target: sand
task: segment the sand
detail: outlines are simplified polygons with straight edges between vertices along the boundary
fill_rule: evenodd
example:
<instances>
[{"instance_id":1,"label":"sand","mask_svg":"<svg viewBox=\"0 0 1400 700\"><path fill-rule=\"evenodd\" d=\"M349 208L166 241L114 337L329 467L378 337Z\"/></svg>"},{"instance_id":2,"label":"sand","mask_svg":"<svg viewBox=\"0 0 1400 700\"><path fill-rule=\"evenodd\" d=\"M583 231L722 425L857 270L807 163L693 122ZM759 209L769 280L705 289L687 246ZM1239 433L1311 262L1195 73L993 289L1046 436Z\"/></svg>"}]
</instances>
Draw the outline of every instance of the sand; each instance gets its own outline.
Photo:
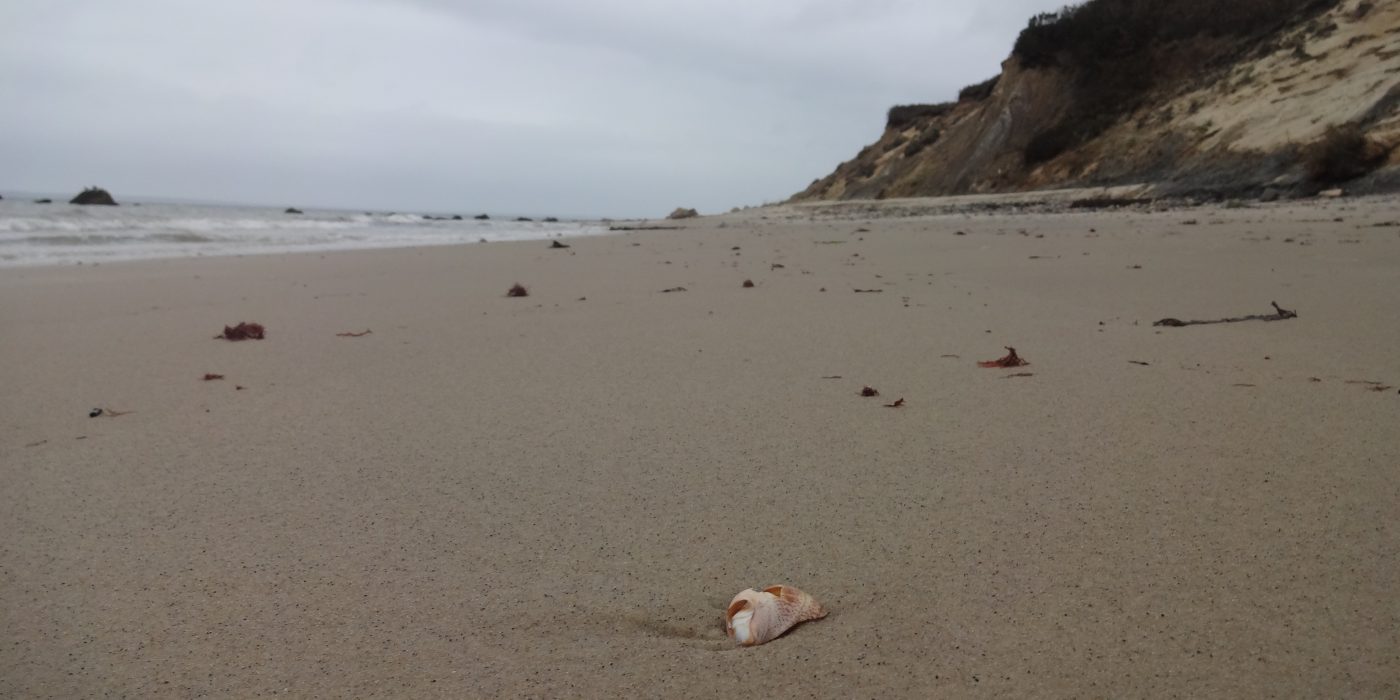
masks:
<instances>
[{"instance_id":1,"label":"sand","mask_svg":"<svg viewBox=\"0 0 1400 700\"><path fill-rule=\"evenodd\" d=\"M1391 198L1180 210L882 216L875 210L772 209L687 221L684 229L576 239L566 251L531 243L0 270L0 696L7 697L1039 697L1394 697L1400 693L1400 226L1400 201ZM832 613L760 648L734 649L719 626L722 608L742 587L791 583L817 596ZM1299 313L1297 319L1166 329L1151 322L1271 313L1270 300ZM212 338L236 320L265 323L268 339L235 343ZM977 367L1011 345L1032 364L1012 371ZM530 287L529 298L504 296L514 281ZM131 413L88 418L93 406Z\"/></svg>"}]
</instances>

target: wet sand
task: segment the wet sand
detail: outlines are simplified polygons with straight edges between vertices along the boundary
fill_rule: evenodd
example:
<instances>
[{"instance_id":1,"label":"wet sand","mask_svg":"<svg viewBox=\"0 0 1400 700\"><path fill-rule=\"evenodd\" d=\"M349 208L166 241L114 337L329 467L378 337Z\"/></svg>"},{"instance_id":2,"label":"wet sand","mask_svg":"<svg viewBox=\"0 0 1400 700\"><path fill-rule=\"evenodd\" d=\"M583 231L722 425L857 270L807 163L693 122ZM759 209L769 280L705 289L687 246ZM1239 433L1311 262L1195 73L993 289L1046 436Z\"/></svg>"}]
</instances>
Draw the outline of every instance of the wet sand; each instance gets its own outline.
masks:
<instances>
[{"instance_id":1,"label":"wet sand","mask_svg":"<svg viewBox=\"0 0 1400 700\"><path fill-rule=\"evenodd\" d=\"M1379 198L1244 207L899 216L896 209L773 209L688 221L682 229L577 239L564 251L534 243L0 270L0 628L0 697L614 697L1227 696L1393 697L1400 693L1400 422L1400 199ZM817 596L832 613L760 648L734 649L719 624L724 605L742 587L791 583ZM1152 321L1271 314L1271 300L1299 314L1292 319L1162 329ZM234 321L263 322L268 339L235 343L212 338ZM1013 345L1030 366L979 369ZM519 281L530 297L504 296Z\"/></svg>"}]
</instances>

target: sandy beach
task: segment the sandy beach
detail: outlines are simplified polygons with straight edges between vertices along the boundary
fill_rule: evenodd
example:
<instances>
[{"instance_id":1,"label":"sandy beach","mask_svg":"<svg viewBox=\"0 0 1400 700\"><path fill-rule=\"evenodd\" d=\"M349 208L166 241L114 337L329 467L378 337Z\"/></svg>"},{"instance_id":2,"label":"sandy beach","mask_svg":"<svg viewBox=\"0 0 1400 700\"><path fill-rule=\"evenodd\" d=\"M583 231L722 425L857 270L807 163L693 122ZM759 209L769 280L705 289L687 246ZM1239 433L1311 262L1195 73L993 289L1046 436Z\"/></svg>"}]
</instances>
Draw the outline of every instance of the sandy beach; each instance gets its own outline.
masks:
<instances>
[{"instance_id":1,"label":"sandy beach","mask_svg":"<svg viewBox=\"0 0 1400 700\"><path fill-rule=\"evenodd\" d=\"M562 251L541 242L0 269L0 697L1260 697L1397 697L1400 686L1400 203L1392 197L1192 208L918 213L898 204L766 208L678 223L684 228L575 239ZM791 583L816 596L831 613L759 648L735 648L720 624L725 605L741 588ZM1152 322L1274 314L1270 301L1298 313L1289 319L1157 328ZM238 320L265 324L266 340L233 342L213 338ZM1031 364L1010 370L978 367L1012 346ZM504 295L518 281L531 296Z\"/></svg>"}]
</instances>

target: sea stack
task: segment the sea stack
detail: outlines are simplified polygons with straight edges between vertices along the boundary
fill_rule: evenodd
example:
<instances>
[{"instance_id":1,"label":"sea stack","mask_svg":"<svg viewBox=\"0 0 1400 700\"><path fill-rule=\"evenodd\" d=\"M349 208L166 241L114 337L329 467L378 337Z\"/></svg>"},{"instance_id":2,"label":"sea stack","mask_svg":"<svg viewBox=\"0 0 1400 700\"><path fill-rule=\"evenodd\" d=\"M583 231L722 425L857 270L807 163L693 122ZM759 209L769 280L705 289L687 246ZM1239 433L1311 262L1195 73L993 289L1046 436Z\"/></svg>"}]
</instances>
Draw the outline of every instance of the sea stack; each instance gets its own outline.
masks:
<instances>
[{"instance_id":1,"label":"sea stack","mask_svg":"<svg viewBox=\"0 0 1400 700\"><path fill-rule=\"evenodd\" d=\"M79 205L104 205L115 206L118 204L114 199L109 192L104 189L95 186L86 188L72 199L68 203Z\"/></svg>"}]
</instances>

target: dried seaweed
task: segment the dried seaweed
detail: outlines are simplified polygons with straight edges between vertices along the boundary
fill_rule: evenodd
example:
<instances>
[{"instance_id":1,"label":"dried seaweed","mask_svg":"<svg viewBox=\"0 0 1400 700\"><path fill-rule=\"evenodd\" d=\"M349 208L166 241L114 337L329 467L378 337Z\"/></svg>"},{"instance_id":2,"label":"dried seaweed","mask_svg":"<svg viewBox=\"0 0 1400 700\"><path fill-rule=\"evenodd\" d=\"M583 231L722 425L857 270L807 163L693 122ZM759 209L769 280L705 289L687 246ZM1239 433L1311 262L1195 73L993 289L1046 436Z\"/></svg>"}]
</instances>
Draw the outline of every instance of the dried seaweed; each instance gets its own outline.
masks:
<instances>
[{"instance_id":1,"label":"dried seaweed","mask_svg":"<svg viewBox=\"0 0 1400 700\"><path fill-rule=\"evenodd\" d=\"M507 293L506 297L525 297L529 296L529 292L527 288L517 282L510 287Z\"/></svg>"},{"instance_id":2,"label":"dried seaweed","mask_svg":"<svg viewBox=\"0 0 1400 700\"><path fill-rule=\"evenodd\" d=\"M752 280L745 280L742 284L742 288L753 288L756 286Z\"/></svg>"},{"instance_id":3,"label":"dried seaweed","mask_svg":"<svg viewBox=\"0 0 1400 700\"><path fill-rule=\"evenodd\" d=\"M222 374L209 373L205 373L202 378L203 381L221 380L225 378Z\"/></svg>"},{"instance_id":4,"label":"dried seaweed","mask_svg":"<svg viewBox=\"0 0 1400 700\"><path fill-rule=\"evenodd\" d=\"M372 329L367 329L361 332L344 332L336 333L336 337L361 337L372 333Z\"/></svg>"},{"instance_id":5,"label":"dried seaweed","mask_svg":"<svg viewBox=\"0 0 1400 700\"><path fill-rule=\"evenodd\" d=\"M248 339L261 340L265 338L265 327L259 323L253 322L239 322L236 326L225 326L221 335L214 337L217 339L225 339L231 341L240 341Z\"/></svg>"},{"instance_id":6,"label":"dried seaweed","mask_svg":"<svg viewBox=\"0 0 1400 700\"><path fill-rule=\"evenodd\" d=\"M1019 357L1014 347L1006 346L1008 354L995 360L985 361L979 361L977 366L985 368L1008 368L1024 366L1030 363Z\"/></svg>"},{"instance_id":7,"label":"dried seaweed","mask_svg":"<svg viewBox=\"0 0 1400 700\"><path fill-rule=\"evenodd\" d=\"M669 288L661 290L663 294L666 293L683 292L688 291L685 287L677 286L678 287Z\"/></svg>"},{"instance_id":8,"label":"dried seaweed","mask_svg":"<svg viewBox=\"0 0 1400 700\"><path fill-rule=\"evenodd\" d=\"M880 395L878 390L868 385L864 386L860 393L860 396L865 397L875 397Z\"/></svg>"},{"instance_id":9,"label":"dried seaweed","mask_svg":"<svg viewBox=\"0 0 1400 700\"><path fill-rule=\"evenodd\" d=\"M904 406L905 402L905 398L900 398L895 401L891 403L885 404L884 403L884 407L895 408L899 408Z\"/></svg>"}]
</instances>

